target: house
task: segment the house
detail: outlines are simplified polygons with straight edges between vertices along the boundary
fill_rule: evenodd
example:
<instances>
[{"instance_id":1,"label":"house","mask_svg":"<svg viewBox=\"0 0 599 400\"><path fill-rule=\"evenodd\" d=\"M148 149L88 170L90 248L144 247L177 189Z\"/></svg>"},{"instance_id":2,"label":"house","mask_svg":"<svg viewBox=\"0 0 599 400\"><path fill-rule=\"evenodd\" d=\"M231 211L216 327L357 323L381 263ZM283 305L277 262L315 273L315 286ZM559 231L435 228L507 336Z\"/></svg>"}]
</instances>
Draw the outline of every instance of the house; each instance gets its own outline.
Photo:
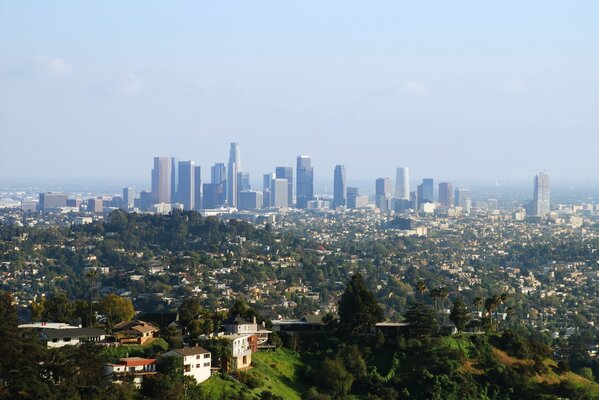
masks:
<instances>
[{"instance_id":1,"label":"house","mask_svg":"<svg viewBox=\"0 0 599 400\"><path fill-rule=\"evenodd\" d=\"M252 338L255 335L245 334L230 334L221 336L221 338L229 341L229 356L226 365L224 366L227 371L236 371L245 369L250 367L252 360Z\"/></svg>"},{"instance_id":2,"label":"house","mask_svg":"<svg viewBox=\"0 0 599 400\"><path fill-rule=\"evenodd\" d=\"M264 345L268 340L271 331L267 330L262 326L258 326L255 316L251 322L237 315L228 319L223 322L223 328L226 333L230 334L253 335L255 337L250 339L252 346L252 350L256 351L258 347Z\"/></svg>"},{"instance_id":3,"label":"house","mask_svg":"<svg viewBox=\"0 0 599 400\"><path fill-rule=\"evenodd\" d=\"M323 321L324 316L320 315L306 315L300 319L281 319L272 321L272 329L276 332L283 332L314 331L326 331L329 327L327 322Z\"/></svg>"},{"instance_id":4,"label":"house","mask_svg":"<svg viewBox=\"0 0 599 400\"><path fill-rule=\"evenodd\" d=\"M116 363L107 363L104 367L104 375L110 378L114 383L132 382L138 389L143 381L144 376L156 374L156 360L136 357L129 357L127 358L122 358Z\"/></svg>"},{"instance_id":5,"label":"house","mask_svg":"<svg viewBox=\"0 0 599 400\"><path fill-rule=\"evenodd\" d=\"M160 357L179 357L183 358L183 372L184 376L189 376L194 378L198 384L211 377L211 355L210 351L198 346L194 347L187 347L166 352Z\"/></svg>"},{"instance_id":6,"label":"house","mask_svg":"<svg viewBox=\"0 0 599 400\"><path fill-rule=\"evenodd\" d=\"M135 321L125 321L114 326L114 335L121 344L136 344L141 345L145 344L148 340L152 339L159 330L157 326L144 321L137 320Z\"/></svg>"},{"instance_id":7,"label":"house","mask_svg":"<svg viewBox=\"0 0 599 400\"><path fill-rule=\"evenodd\" d=\"M43 329L41 332L41 337L48 348L57 348L69 345L78 345L82 343L95 342L101 342L106 339L106 335L103 329L91 328L73 328L71 329Z\"/></svg>"}]
</instances>

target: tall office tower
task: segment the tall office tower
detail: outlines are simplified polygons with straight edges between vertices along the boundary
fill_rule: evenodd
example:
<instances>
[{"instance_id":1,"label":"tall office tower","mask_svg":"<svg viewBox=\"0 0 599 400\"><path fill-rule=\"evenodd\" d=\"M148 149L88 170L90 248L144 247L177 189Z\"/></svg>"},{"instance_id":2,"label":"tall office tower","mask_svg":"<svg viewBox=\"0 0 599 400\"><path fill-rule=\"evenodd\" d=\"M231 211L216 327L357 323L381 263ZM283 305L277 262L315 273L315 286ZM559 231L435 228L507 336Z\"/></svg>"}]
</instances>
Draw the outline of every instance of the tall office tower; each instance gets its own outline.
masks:
<instances>
[{"instance_id":1,"label":"tall office tower","mask_svg":"<svg viewBox=\"0 0 599 400\"><path fill-rule=\"evenodd\" d=\"M225 182L227 178L226 172L226 168L224 163L216 163L211 168L211 183L217 184Z\"/></svg>"},{"instance_id":2,"label":"tall office tower","mask_svg":"<svg viewBox=\"0 0 599 400\"><path fill-rule=\"evenodd\" d=\"M343 207L346 206L347 201L346 200L347 195L346 190L347 192L346 170L344 165L336 165L334 172L334 189L333 208Z\"/></svg>"},{"instance_id":3,"label":"tall office tower","mask_svg":"<svg viewBox=\"0 0 599 400\"><path fill-rule=\"evenodd\" d=\"M263 206L264 208L268 208L272 206L272 199L273 201L272 192L272 180L275 179L273 173L263 174Z\"/></svg>"},{"instance_id":4,"label":"tall office tower","mask_svg":"<svg viewBox=\"0 0 599 400\"><path fill-rule=\"evenodd\" d=\"M433 179L429 178L425 178L422 182L422 190L421 188L422 193L421 197L419 192L419 199L420 203L433 203L434 201L434 183Z\"/></svg>"},{"instance_id":5,"label":"tall office tower","mask_svg":"<svg viewBox=\"0 0 599 400\"><path fill-rule=\"evenodd\" d=\"M171 203L171 190L172 168L172 162L170 157L154 157L154 167L152 170L152 189L153 201L155 204L162 203Z\"/></svg>"},{"instance_id":6,"label":"tall office tower","mask_svg":"<svg viewBox=\"0 0 599 400\"><path fill-rule=\"evenodd\" d=\"M53 210L67 206L68 195L64 193L59 193L47 192L45 193L39 193L39 209L43 211Z\"/></svg>"},{"instance_id":7,"label":"tall office tower","mask_svg":"<svg viewBox=\"0 0 599 400\"><path fill-rule=\"evenodd\" d=\"M135 191L133 188L129 187L125 187L122 191L123 199L123 208L128 210L134 208Z\"/></svg>"},{"instance_id":8,"label":"tall office tower","mask_svg":"<svg viewBox=\"0 0 599 400\"><path fill-rule=\"evenodd\" d=\"M244 190L251 190L250 180L250 176L249 173L242 172L238 172L237 175L237 181L236 179L237 187L237 193L239 193Z\"/></svg>"},{"instance_id":9,"label":"tall office tower","mask_svg":"<svg viewBox=\"0 0 599 400\"><path fill-rule=\"evenodd\" d=\"M215 184L212 183L208 184L202 184L203 191L202 202L202 209L209 209L220 208L225 204L226 200L226 188L224 183Z\"/></svg>"},{"instance_id":10,"label":"tall office tower","mask_svg":"<svg viewBox=\"0 0 599 400\"><path fill-rule=\"evenodd\" d=\"M239 144L235 142L230 144L230 149L228 166L227 187L227 200L229 207L236 207L237 203L237 195L238 191L237 182L238 174L241 170L241 164Z\"/></svg>"},{"instance_id":11,"label":"tall office tower","mask_svg":"<svg viewBox=\"0 0 599 400\"><path fill-rule=\"evenodd\" d=\"M544 172L539 172L534 178L534 187L533 210L533 215L539 217L545 217L550 211L550 186L549 175Z\"/></svg>"},{"instance_id":12,"label":"tall office tower","mask_svg":"<svg viewBox=\"0 0 599 400\"><path fill-rule=\"evenodd\" d=\"M455 205L462 208L464 212L469 213L470 211L471 205L470 190L465 188L456 188L455 193Z\"/></svg>"},{"instance_id":13,"label":"tall office tower","mask_svg":"<svg viewBox=\"0 0 599 400\"><path fill-rule=\"evenodd\" d=\"M194 209L199 211L202 207L202 187L201 170L201 166L195 166L194 171Z\"/></svg>"},{"instance_id":14,"label":"tall office tower","mask_svg":"<svg viewBox=\"0 0 599 400\"><path fill-rule=\"evenodd\" d=\"M454 197L453 184L446 182L440 182L439 185L439 201L442 206L447 207L452 207L454 204Z\"/></svg>"},{"instance_id":15,"label":"tall office tower","mask_svg":"<svg viewBox=\"0 0 599 400\"><path fill-rule=\"evenodd\" d=\"M101 198L89 198L88 201L87 209L89 212L96 213L101 213L103 210L103 199Z\"/></svg>"},{"instance_id":16,"label":"tall office tower","mask_svg":"<svg viewBox=\"0 0 599 400\"><path fill-rule=\"evenodd\" d=\"M154 197L152 192L144 191L143 190L140 194L139 208L143 211L150 211L152 208L153 203L154 205Z\"/></svg>"},{"instance_id":17,"label":"tall office tower","mask_svg":"<svg viewBox=\"0 0 599 400\"><path fill-rule=\"evenodd\" d=\"M276 167L275 174L277 179L287 179L288 183L288 205L291 206L293 205L293 167Z\"/></svg>"},{"instance_id":18,"label":"tall office tower","mask_svg":"<svg viewBox=\"0 0 599 400\"><path fill-rule=\"evenodd\" d=\"M408 167L398 167L396 173L396 178L395 197L398 199L409 200L410 196L409 171Z\"/></svg>"},{"instance_id":19,"label":"tall office tower","mask_svg":"<svg viewBox=\"0 0 599 400\"><path fill-rule=\"evenodd\" d=\"M392 184L390 178L377 178L375 186L375 203L376 207L382 210L386 211L390 209L391 188Z\"/></svg>"},{"instance_id":20,"label":"tall office tower","mask_svg":"<svg viewBox=\"0 0 599 400\"><path fill-rule=\"evenodd\" d=\"M179 162L179 157L172 157L171 160L171 198L170 203L179 203L178 194L178 186L179 188L178 180L179 176L178 172Z\"/></svg>"},{"instance_id":21,"label":"tall office tower","mask_svg":"<svg viewBox=\"0 0 599 400\"><path fill-rule=\"evenodd\" d=\"M271 206L278 208L288 207L288 183L286 179L280 179L274 178L271 182Z\"/></svg>"},{"instance_id":22,"label":"tall office tower","mask_svg":"<svg viewBox=\"0 0 599 400\"><path fill-rule=\"evenodd\" d=\"M177 180L178 182L178 203L182 203L185 210L193 210L195 206L195 161L180 161L177 166L178 174Z\"/></svg>"},{"instance_id":23,"label":"tall office tower","mask_svg":"<svg viewBox=\"0 0 599 400\"><path fill-rule=\"evenodd\" d=\"M240 210L258 210L262 208L263 196L262 192L258 191L248 190L244 190L239 193L239 197L238 201Z\"/></svg>"},{"instance_id":24,"label":"tall office tower","mask_svg":"<svg viewBox=\"0 0 599 400\"><path fill-rule=\"evenodd\" d=\"M421 190L421 185L418 185L417 191L411 192L410 195L410 204L412 209L416 212L418 211L419 203L419 194Z\"/></svg>"},{"instance_id":25,"label":"tall office tower","mask_svg":"<svg viewBox=\"0 0 599 400\"><path fill-rule=\"evenodd\" d=\"M307 208L308 201L313 200L314 196L313 189L314 191L314 174L310 156L297 156L297 199L296 204L298 208L303 209Z\"/></svg>"}]
</instances>

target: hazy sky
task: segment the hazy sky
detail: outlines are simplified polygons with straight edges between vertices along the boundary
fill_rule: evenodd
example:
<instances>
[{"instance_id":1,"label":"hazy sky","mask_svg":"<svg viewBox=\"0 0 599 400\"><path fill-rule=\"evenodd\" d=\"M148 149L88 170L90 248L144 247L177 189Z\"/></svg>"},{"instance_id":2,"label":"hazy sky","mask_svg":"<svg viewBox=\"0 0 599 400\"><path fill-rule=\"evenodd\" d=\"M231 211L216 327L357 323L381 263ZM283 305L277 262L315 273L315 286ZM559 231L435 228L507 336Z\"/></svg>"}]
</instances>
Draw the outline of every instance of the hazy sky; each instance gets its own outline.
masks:
<instances>
[{"instance_id":1,"label":"hazy sky","mask_svg":"<svg viewBox=\"0 0 599 400\"><path fill-rule=\"evenodd\" d=\"M349 178L394 177L395 166L410 166L413 178L428 176L440 179L499 178L529 179L538 169L550 169L556 178L596 179L599 165L599 6L597 1L345 1L157 1L27 1L0 0L0 179L57 178L149 178L153 155L175 155L198 162L207 174L209 165L227 159L230 140L240 142L243 168L256 177L278 165L294 165L298 154L312 154L316 175L332 177L334 164L345 164Z\"/></svg>"}]
</instances>

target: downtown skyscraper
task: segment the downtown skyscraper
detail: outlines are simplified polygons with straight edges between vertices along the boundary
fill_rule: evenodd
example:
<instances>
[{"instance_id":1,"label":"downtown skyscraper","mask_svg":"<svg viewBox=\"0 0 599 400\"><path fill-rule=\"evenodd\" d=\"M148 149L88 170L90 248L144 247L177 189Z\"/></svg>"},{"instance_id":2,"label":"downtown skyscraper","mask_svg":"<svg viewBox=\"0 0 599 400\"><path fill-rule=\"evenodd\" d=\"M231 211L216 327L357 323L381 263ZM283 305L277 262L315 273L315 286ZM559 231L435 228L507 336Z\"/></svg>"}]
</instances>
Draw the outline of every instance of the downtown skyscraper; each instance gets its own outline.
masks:
<instances>
[{"instance_id":1,"label":"downtown skyscraper","mask_svg":"<svg viewBox=\"0 0 599 400\"><path fill-rule=\"evenodd\" d=\"M454 207L454 192L453 185L448 182L440 182L439 185L439 203L444 207Z\"/></svg>"},{"instance_id":2,"label":"downtown skyscraper","mask_svg":"<svg viewBox=\"0 0 599 400\"><path fill-rule=\"evenodd\" d=\"M154 204L165 203L171 203L172 183L172 157L154 157L154 166L152 170L152 184L151 186L152 200Z\"/></svg>"},{"instance_id":3,"label":"downtown skyscraper","mask_svg":"<svg viewBox=\"0 0 599 400\"><path fill-rule=\"evenodd\" d=\"M314 172L311 163L311 156L297 156L297 208L303 209L307 208L308 202L314 199Z\"/></svg>"},{"instance_id":4,"label":"downtown skyscraper","mask_svg":"<svg viewBox=\"0 0 599 400\"><path fill-rule=\"evenodd\" d=\"M410 198L409 170L407 167L399 167L396 171L396 176L395 197L398 199L405 200L409 200Z\"/></svg>"},{"instance_id":5,"label":"downtown skyscraper","mask_svg":"<svg viewBox=\"0 0 599 400\"><path fill-rule=\"evenodd\" d=\"M534 176L534 187L533 210L533 215L537 217L544 217L548 215L550 211L550 185L549 176L546 172L541 172Z\"/></svg>"},{"instance_id":6,"label":"downtown skyscraper","mask_svg":"<svg viewBox=\"0 0 599 400\"><path fill-rule=\"evenodd\" d=\"M293 205L293 167L276 167L275 171L275 175L277 179L286 179L288 182L288 205L291 206Z\"/></svg>"},{"instance_id":7,"label":"downtown skyscraper","mask_svg":"<svg viewBox=\"0 0 599 400\"><path fill-rule=\"evenodd\" d=\"M334 172L334 187L333 208L345 207L347 203L347 189L346 170L344 165L336 165Z\"/></svg>"},{"instance_id":8,"label":"downtown skyscraper","mask_svg":"<svg viewBox=\"0 0 599 400\"><path fill-rule=\"evenodd\" d=\"M238 172L241 172L241 158L240 153L239 144L235 142L231 142L230 147L229 158L227 176L227 201L229 207L237 207L237 199L238 187L237 182L238 176Z\"/></svg>"},{"instance_id":9,"label":"downtown skyscraper","mask_svg":"<svg viewBox=\"0 0 599 400\"><path fill-rule=\"evenodd\" d=\"M195 207L196 197L196 192L195 188L196 180L195 175L196 169L194 161L180 161L178 164L178 169L177 173L178 177L178 202L182 204L185 210L193 210ZM199 197L196 201L200 201Z\"/></svg>"}]
</instances>

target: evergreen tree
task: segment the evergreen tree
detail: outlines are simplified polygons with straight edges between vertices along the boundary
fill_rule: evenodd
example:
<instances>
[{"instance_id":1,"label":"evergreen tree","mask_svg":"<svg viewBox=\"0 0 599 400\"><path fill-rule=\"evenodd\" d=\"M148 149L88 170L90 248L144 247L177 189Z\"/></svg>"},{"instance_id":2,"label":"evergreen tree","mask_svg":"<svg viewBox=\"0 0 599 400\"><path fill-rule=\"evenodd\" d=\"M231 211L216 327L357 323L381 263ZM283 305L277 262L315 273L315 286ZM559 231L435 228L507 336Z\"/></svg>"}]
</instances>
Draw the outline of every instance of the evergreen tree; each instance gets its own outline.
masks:
<instances>
[{"instance_id":1,"label":"evergreen tree","mask_svg":"<svg viewBox=\"0 0 599 400\"><path fill-rule=\"evenodd\" d=\"M341 326L350 334L354 334L366 331L368 327L384 319L383 311L372 294L368 289L361 274L354 274L351 279L339 301L339 313Z\"/></svg>"}]
</instances>

